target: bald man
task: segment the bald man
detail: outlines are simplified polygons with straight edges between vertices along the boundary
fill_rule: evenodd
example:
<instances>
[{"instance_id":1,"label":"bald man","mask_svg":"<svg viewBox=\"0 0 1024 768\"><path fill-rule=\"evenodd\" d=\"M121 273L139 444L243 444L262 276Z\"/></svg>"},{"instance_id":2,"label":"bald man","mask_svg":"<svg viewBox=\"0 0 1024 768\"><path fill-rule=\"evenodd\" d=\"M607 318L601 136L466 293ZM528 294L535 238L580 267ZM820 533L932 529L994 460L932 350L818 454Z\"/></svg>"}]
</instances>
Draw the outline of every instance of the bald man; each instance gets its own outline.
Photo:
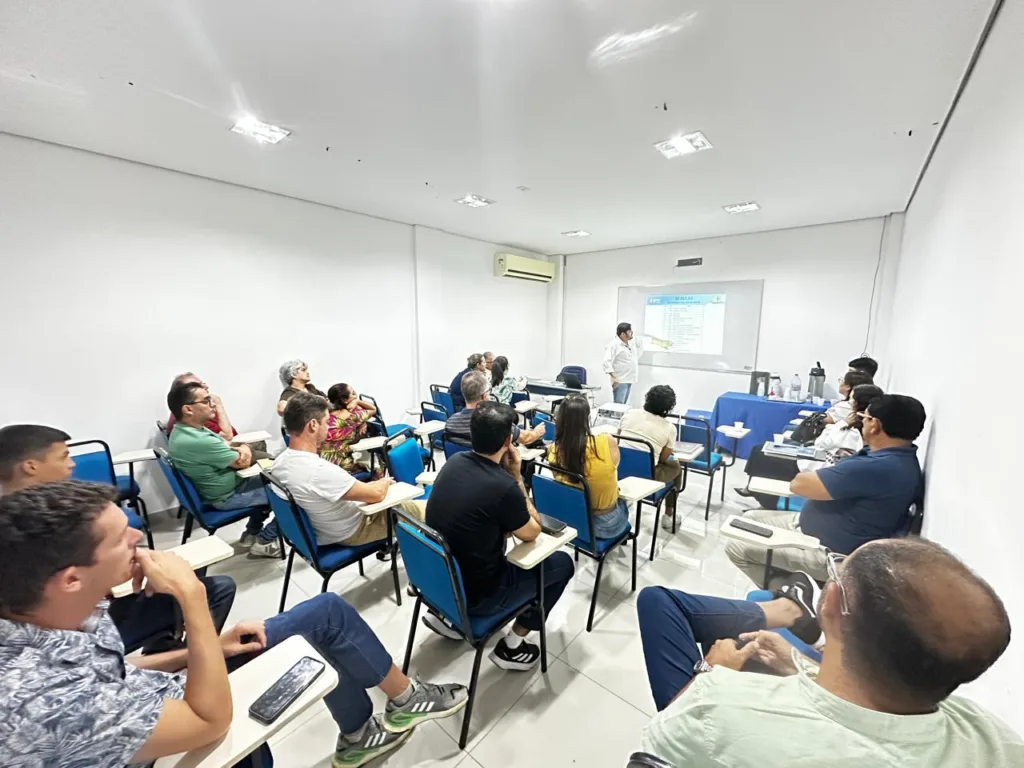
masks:
<instances>
[{"instance_id":1,"label":"bald man","mask_svg":"<svg viewBox=\"0 0 1024 768\"><path fill-rule=\"evenodd\" d=\"M1006 610L992 588L944 548L925 539L886 539L864 545L848 558L829 557L830 581L811 603L825 638L820 666L801 654L770 628L787 625L772 613L773 605L690 595L656 586L643 589L638 600L638 615L649 679L659 713L644 730L644 749L676 765L691 768L737 768L809 765L848 768L867 766L952 766L997 768L1024 765L1024 741L991 714L969 700L951 695L958 687L979 677L1004 653L1011 636ZM749 661L768 666L772 674L740 672Z\"/></svg>"}]
</instances>

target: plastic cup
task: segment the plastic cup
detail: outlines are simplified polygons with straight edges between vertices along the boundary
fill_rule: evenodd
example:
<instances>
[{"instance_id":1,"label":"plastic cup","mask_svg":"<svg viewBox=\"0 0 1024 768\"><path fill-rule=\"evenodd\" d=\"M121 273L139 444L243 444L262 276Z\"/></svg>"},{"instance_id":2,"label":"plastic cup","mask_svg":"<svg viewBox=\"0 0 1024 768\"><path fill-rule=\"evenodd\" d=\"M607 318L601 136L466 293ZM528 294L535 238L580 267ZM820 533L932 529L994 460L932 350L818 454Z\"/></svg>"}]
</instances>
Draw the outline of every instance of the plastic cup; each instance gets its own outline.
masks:
<instances>
[{"instance_id":1,"label":"plastic cup","mask_svg":"<svg viewBox=\"0 0 1024 768\"><path fill-rule=\"evenodd\" d=\"M774 444L780 445L784 443L785 438L784 434L776 433L774 436Z\"/></svg>"},{"instance_id":2,"label":"plastic cup","mask_svg":"<svg viewBox=\"0 0 1024 768\"><path fill-rule=\"evenodd\" d=\"M733 426L737 429L742 429L743 427L743 422L741 421L735 421Z\"/></svg>"}]
</instances>

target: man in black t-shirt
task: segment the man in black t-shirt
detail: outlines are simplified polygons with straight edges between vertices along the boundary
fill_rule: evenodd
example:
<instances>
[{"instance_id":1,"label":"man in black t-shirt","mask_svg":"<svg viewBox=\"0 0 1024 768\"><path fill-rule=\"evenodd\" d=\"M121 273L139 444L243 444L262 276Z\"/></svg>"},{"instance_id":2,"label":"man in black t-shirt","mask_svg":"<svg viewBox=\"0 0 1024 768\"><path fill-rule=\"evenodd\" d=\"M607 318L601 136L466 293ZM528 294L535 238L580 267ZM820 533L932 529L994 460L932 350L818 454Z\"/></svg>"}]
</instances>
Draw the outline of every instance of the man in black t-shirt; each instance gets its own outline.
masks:
<instances>
[{"instance_id":1,"label":"man in black t-shirt","mask_svg":"<svg viewBox=\"0 0 1024 768\"><path fill-rule=\"evenodd\" d=\"M523 541L534 541L541 533L537 513L524 488L519 452L512 444L512 428L517 420L517 414L509 405L484 401L472 409L471 428L472 452L458 453L447 461L433 485L426 509L426 523L444 536L461 570L470 615L492 615L537 593L539 569L523 570L507 562L505 555L505 539L510 534ZM521 671L531 669L540 658L540 647L525 640L530 631L540 631L540 612L531 610L520 615L489 657L500 668ZM548 616L574 572L572 557L563 552L557 552L545 560L544 613ZM434 614L428 614L423 620L433 631L458 640L459 635Z\"/></svg>"}]
</instances>

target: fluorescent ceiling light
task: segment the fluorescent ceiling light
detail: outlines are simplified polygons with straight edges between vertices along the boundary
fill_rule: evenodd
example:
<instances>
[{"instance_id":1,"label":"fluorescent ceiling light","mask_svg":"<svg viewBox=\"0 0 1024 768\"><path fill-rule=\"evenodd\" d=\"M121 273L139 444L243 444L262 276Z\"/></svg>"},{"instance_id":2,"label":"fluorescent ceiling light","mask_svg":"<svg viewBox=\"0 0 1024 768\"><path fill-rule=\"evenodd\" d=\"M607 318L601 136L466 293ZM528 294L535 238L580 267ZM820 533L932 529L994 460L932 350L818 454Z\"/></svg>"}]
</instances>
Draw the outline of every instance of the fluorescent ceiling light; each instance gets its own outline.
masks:
<instances>
[{"instance_id":1,"label":"fluorescent ceiling light","mask_svg":"<svg viewBox=\"0 0 1024 768\"><path fill-rule=\"evenodd\" d=\"M459 199L455 200L455 202L474 208L482 208L494 204L495 201L473 194L469 194Z\"/></svg>"},{"instance_id":2,"label":"fluorescent ceiling light","mask_svg":"<svg viewBox=\"0 0 1024 768\"><path fill-rule=\"evenodd\" d=\"M713 146L701 132L695 132L670 138L654 145L668 160L685 155L713 148Z\"/></svg>"},{"instance_id":3,"label":"fluorescent ceiling light","mask_svg":"<svg viewBox=\"0 0 1024 768\"><path fill-rule=\"evenodd\" d=\"M758 203L754 201L745 202L724 206L723 208L727 213L734 214L739 214L753 212L759 210L760 207Z\"/></svg>"},{"instance_id":4,"label":"fluorescent ceiling light","mask_svg":"<svg viewBox=\"0 0 1024 768\"><path fill-rule=\"evenodd\" d=\"M289 136L291 132L280 127L261 122L251 115L246 115L237 121L231 130L254 139L260 143L269 144L275 144Z\"/></svg>"},{"instance_id":5,"label":"fluorescent ceiling light","mask_svg":"<svg viewBox=\"0 0 1024 768\"><path fill-rule=\"evenodd\" d=\"M586 237L590 236L590 232L583 230L577 230L573 231L569 231L561 233L565 236L578 238L581 237Z\"/></svg>"}]
</instances>

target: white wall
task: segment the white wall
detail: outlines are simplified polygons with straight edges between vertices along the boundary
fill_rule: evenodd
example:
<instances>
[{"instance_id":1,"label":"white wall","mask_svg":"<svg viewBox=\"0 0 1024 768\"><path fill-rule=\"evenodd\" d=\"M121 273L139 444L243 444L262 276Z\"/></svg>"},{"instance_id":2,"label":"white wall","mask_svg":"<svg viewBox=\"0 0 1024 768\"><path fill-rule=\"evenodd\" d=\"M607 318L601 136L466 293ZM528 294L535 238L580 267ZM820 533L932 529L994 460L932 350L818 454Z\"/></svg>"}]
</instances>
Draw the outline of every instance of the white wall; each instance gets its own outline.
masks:
<instances>
[{"instance_id":1,"label":"white wall","mask_svg":"<svg viewBox=\"0 0 1024 768\"><path fill-rule=\"evenodd\" d=\"M155 433L154 420L166 418L165 394L174 375L188 369L201 374L222 397L239 430L266 429L277 435L278 366L288 358L305 358L319 387L346 380L378 398L389 421L397 421L414 399L413 237L412 227L30 140L0 135L0 357L0 423L43 422L62 427L76 438L102 437L115 452L147 445ZM149 499L151 510L169 505L168 494ZM383 310L380 297L406 297L392 302Z\"/></svg>"},{"instance_id":2,"label":"white wall","mask_svg":"<svg viewBox=\"0 0 1024 768\"><path fill-rule=\"evenodd\" d=\"M992 583L1007 605L1018 636L997 666L967 690L1024 734L1024 710L1019 703L1024 680L1024 646L1020 637L1024 624L1024 522L1016 478L1020 471L1016 409L998 405L1016 397L1022 372L1020 333L1024 261L1021 257L1024 223L1017 208L1024 195L1024 26L1024 3L1006 3L907 216L887 355L892 361L892 388L921 398L932 417L926 471L925 534L955 551ZM1005 422L1006 433L995 427Z\"/></svg>"},{"instance_id":3,"label":"white wall","mask_svg":"<svg viewBox=\"0 0 1024 768\"><path fill-rule=\"evenodd\" d=\"M845 223L566 256L563 326L565 363L585 366L591 383L608 383L600 368L604 346L614 338L614 329L619 320L639 324L642 319L617 317L618 286L651 285L722 280L761 279L765 280L757 368L782 373L785 382L797 372L806 387L808 370L820 359L831 387L846 369L848 360L864 351L872 290L884 219L872 219ZM674 387L681 407L711 409L717 396L726 390L748 391L750 375L641 366L641 382L633 391L633 401L642 402L643 392L657 382ZM700 256L705 260L699 268L675 269L676 259ZM601 393L610 398L610 388Z\"/></svg>"},{"instance_id":4,"label":"white wall","mask_svg":"<svg viewBox=\"0 0 1024 768\"><path fill-rule=\"evenodd\" d=\"M549 286L541 283L495 277L493 273L494 252L507 252L542 259L546 257L524 251L460 236L416 225L415 232L417 301L419 345L419 391L427 400L429 384L449 384L456 373L464 368L468 354L487 350L508 357L511 371L514 375L553 376L558 372L547 370L549 337L555 338L547 326Z\"/></svg>"}]
</instances>

